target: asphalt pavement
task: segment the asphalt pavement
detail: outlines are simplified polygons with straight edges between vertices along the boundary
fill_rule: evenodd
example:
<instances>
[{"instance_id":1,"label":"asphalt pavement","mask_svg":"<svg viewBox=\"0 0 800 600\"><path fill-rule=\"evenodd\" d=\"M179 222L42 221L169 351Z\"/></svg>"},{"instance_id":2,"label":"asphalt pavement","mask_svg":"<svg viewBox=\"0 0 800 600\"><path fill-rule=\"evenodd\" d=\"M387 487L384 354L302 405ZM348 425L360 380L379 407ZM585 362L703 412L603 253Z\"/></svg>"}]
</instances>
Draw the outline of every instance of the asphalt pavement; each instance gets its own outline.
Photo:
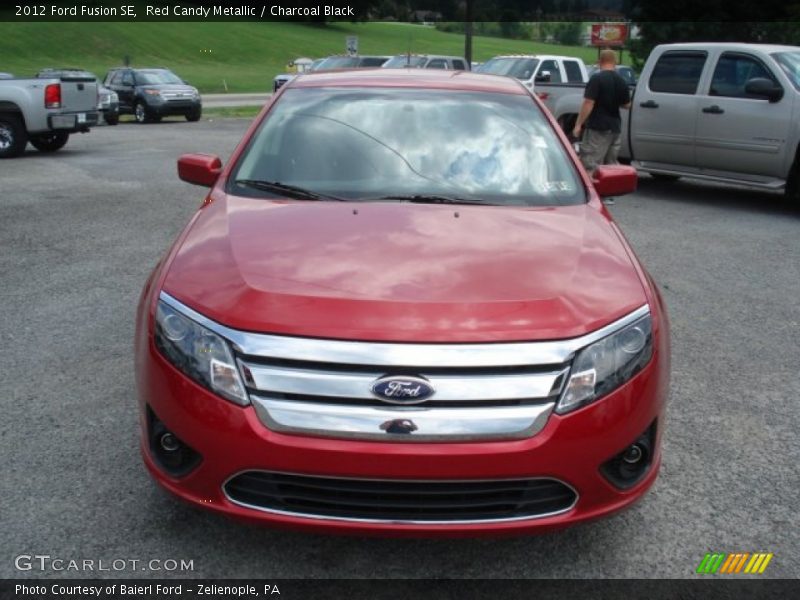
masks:
<instances>
[{"instance_id":1,"label":"asphalt pavement","mask_svg":"<svg viewBox=\"0 0 800 600\"><path fill-rule=\"evenodd\" d=\"M176 119L152 125L120 124L73 137L62 151L48 156L31 149L20 159L0 161L0 491L0 577L150 576L307 578L514 577L692 577L705 552L771 552L775 555L763 577L797 577L800 560L797 501L800 484L800 343L800 207L787 207L777 195L686 181L668 183L642 178L637 194L618 198L610 210L663 291L671 316L673 348L672 392L667 418L661 476L649 494L631 509L610 518L553 534L500 540L407 540L330 537L251 527L180 504L154 485L140 461L132 357L134 309L146 276L203 199L203 190L177 180L175 159L185 152L210 152L228 158L249 122L231 118L189 123ZM52 560L91 560L95 571L54 570ZM97 571L115 561L140 561L134 569ZM168 570L169 561L192 561L192 570ZM18 556L47 555L46 568Z\"/></svg>"}]
</instances>

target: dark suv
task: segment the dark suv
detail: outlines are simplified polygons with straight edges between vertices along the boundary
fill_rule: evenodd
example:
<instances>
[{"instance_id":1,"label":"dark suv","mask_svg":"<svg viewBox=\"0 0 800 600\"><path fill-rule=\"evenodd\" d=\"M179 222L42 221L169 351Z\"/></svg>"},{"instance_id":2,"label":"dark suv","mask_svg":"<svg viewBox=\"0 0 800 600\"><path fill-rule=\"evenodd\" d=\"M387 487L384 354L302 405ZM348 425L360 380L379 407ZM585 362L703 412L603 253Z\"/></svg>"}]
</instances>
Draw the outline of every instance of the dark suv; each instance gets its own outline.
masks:
<instances>
[{"instance_id":1,"label":"dark suv","mask_svg":"<svg viewBox=\"0 0 800 600\"><path fill-rule=\"evenodd\" d=\"M139 68L123 67L110 70L104 79L104 85L118 94L119 100L119 113L124 114L133 114L137 122L142 123L160 121L163 116L182 115L189 121L198 121L202 113L202 105L200 95L197 89L187 84L169 70L164 68Z\"/></svg>"}]
</instances>

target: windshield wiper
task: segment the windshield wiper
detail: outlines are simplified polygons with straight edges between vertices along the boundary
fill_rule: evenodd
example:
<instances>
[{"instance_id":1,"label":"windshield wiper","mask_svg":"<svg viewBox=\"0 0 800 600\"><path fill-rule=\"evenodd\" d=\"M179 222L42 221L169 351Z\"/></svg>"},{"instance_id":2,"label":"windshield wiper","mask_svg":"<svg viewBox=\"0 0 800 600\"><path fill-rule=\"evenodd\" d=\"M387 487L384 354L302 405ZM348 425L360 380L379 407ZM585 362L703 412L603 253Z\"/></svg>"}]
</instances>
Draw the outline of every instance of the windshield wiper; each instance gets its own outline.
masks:
<instances>
[{"instance_id":1,"label":"windshield wiper","mask_svg":"<svg viewBox=\"0 0 800 600\"><path fill-rule=\"evenodd\" d=\"M293 199L335 201L347 202L347 199L327 194L316 192L300 187L282 183L277 181L272 181L245 179L237 179L234 184L253 188L269 192L282 194Z\"/></svg>"},{"instance_id":2,"label":"windshield wiper","mask_svg":"<svg viewBox=\"0 0 800 600\"><path fill-rule=\"evenodd\" d=\"M375 201L388 200L397 200L415 203L438 204L453 204L476 205L491 205L492 203L483 201L478 199L441 195L412 194L414 195L389 195L369 200Z\"/></svg>"}]
</instances>

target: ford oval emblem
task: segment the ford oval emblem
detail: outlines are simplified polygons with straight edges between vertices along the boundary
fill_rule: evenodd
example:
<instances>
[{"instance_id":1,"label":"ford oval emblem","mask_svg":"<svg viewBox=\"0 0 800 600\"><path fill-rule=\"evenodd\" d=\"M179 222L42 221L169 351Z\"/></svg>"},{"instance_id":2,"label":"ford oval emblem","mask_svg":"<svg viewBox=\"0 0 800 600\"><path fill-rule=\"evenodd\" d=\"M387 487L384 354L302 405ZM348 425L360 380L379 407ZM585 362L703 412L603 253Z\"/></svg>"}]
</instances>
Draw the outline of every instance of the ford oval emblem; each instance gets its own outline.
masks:
<instances>
[{"instance_id":1,"label":"ford oval emblem","mask_svg":"<svg viewBox=\"0 0 800 600\"><path fill-rule=\"evenodd\" d=\"M431 383L422 377L408 376L384 376L374 381L370 391L378 398L385 402L396 404L415 404L423 402L434 394L435 390Z\"/></svg>"}]
</instances>

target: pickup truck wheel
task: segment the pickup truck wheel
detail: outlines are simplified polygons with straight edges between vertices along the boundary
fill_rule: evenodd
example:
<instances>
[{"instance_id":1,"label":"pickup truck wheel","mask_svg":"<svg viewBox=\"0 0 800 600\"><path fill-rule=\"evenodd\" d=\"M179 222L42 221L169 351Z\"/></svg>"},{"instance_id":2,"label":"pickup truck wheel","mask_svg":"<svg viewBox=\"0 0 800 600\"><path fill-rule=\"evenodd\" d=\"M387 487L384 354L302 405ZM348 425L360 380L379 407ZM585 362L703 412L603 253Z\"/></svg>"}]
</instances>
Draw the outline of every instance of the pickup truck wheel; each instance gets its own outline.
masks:
<instances>
[{"instance_id":1,"label":"pickup truck wheel","mask_svg":"<svg viewBox=\"0 0 800 600\"><path fill-rule=\"evenodd\" d=\"M54 152L62 148L67 142L69 138L69 133L59 131L46 134L34 136L30 138L30 142L35 148L41 152Z\"/></svg>"},{"instance_id":2,"label":"pickup truck wheel","mask_svg":"<svg viewBox=\"0 0 800 600\"><path fill-rule=\"evenodd\" d=\"M800 163L795 162L792 168L786 183L784 194L786 200L794 204L800 204Z\"/></svg>"},{"instance_id":3,"label":"pickup truck wheel","mask_svg":"<svg viewBox=\"0 0 800 600\"><path fill-rule=\"evenodd\" d=\"M11 114L0 114L0 158L9 158L19 156L24 152L28 139L27 133L23 123L18 116Z\"/></svg>"},{"instance_id":4,"label":"pickup truck wheel","mask_svg":"<svg viewBox=\"0 0 800 600\"><path fill-rule=\"evenodd\" d=\"M112 126L117 125L119 122L119 115L117 114L106 114L105 116L105 120L107 125Z\"/></svg>"},{"instance_id":5,"label":"pickup truck wheel","mask_svg":"<svg viewBox=\"0 0 800 600\"><path fill-rule=\"evenodd\" d=\"M137 123L141 124L150 122L152 119L145 106L142 102L137 102L134 108L134 117Z\"/></svg>"}]
</instances>

